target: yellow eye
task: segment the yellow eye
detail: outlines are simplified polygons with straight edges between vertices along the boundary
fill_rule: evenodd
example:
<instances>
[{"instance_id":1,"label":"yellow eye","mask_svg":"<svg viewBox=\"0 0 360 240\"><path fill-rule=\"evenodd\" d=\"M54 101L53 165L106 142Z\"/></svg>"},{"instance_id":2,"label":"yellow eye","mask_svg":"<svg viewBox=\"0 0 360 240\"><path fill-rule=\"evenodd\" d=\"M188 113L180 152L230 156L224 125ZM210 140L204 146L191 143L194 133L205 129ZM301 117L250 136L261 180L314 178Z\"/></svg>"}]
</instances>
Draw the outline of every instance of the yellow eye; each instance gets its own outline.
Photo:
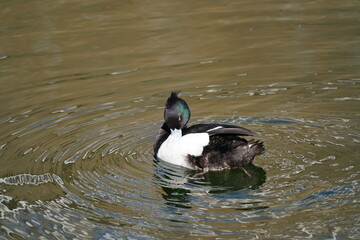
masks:
<instances>
[{"instance_id":1,"label":"yellow eye","mask_svg":"<svg viewBox=\"0 0 360 240\"><path fill-rule=\"evenodd\" d=\"M178 119L179 121L179 123L182 119L182 118L180 115Z\"/></svg>"}]
</instances>

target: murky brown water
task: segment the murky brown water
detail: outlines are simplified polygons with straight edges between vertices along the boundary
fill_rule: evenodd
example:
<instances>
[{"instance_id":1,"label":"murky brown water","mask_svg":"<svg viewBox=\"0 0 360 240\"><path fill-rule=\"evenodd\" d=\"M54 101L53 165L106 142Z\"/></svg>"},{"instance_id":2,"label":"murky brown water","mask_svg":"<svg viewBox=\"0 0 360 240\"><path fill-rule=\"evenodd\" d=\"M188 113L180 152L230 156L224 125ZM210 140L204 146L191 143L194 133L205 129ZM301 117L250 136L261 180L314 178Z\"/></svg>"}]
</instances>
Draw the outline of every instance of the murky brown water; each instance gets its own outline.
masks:
<instances>
[{"instance_id":1,"label":"murky brown water","mask_svg":"<svg viewBox=\"0 0 360 240\"><path fill-rule=\"evenodd\" d=\"M329 1L231 1L224 1L17 1L3 1L0 5L0 84L0 239L168 239L185 238L296 239L360 239L359 173L360 111L360 4L359 0ZM211 122L238 124L259 132L268 152L255 160L255 165L243 169L201 175L155 160L152 151L154 137L162 123L163 106L171 90L182 90L182 97L187 100L192 111L192 123Z\"/></svg>"}]
</instances>

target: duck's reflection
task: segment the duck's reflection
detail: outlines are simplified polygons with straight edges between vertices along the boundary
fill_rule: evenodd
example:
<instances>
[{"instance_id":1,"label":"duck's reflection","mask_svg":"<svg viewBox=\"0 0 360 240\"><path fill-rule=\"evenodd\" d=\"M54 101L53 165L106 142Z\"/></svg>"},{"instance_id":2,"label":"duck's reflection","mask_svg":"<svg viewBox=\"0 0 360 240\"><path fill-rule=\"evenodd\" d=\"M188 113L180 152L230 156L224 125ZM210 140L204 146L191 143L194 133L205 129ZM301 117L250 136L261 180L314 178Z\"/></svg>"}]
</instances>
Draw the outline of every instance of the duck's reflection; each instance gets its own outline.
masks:
<instances>
[{"instance_id":1,"label":"duck's reflection","mask_svg":"<svg viewBox=\"0 0 360 240\"><path fill-rule=\"evenodd\" d=\"M250 164L240 168L222 171L211 171L203 173L185 169L177 166L162 162L158 166L156 174L155 172L155 177L158 183L160 183L163 191L162 195L165 200L167 205L183 208L191 208L190 202L194 196L193 192L202 192L208 194L217 194L233 192L243 189L258 189L266 180L266 171L260 167ZM205 191L199 191L199 189L203 190Z\"/></svg>"},{"instance_id":2,"label":"duck's reflection","mask_svg":"<svg viewBox=\"0 0 360 240\"><path fill-rule=\"evenodd\" d=\"M216 193L236 191L242 189L256 189L260 187L264 183L266 179L266 172L260 167L251 164L245 166L240 168L223 171L211 171L206 173L202 175L202 178L200 178L200 182L206 183L210 185L211 189L208 193Z\"/></svg>"}]
</instances>

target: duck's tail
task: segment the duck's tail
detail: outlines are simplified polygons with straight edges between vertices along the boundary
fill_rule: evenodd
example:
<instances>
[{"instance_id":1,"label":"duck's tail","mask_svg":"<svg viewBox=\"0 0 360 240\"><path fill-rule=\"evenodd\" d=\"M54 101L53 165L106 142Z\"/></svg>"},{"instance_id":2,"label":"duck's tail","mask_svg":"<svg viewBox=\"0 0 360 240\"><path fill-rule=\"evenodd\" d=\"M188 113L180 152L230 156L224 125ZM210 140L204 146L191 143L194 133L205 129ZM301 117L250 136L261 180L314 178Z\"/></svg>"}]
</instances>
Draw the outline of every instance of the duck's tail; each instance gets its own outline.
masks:
<instances>
[{"instance_id":1,"label":"duck's tail","mask_svg":"<svg viewBox=\"0 0 360 240\"><path fill-rule=\"evenodd\" d=\"M263 142L261 142L258 140L250 139L245 146L242 146L242 165L245 165L251 163L256 156L259 155L263 154L265 152L265 148Z\"/></svg>"},{"instance_id":2,"label":"duck's tail","mask_svg":"<svg viewBox=\"0 0 360 240\"><path fill-rule=\"evenodd\" d=\"M248 144L248 152L255 157L255 156L263 154L265 152L265 148L263 142L261 142L258 140L251 139L250 141L249 139L247 146Z\"/></svg>"}]
</instances>

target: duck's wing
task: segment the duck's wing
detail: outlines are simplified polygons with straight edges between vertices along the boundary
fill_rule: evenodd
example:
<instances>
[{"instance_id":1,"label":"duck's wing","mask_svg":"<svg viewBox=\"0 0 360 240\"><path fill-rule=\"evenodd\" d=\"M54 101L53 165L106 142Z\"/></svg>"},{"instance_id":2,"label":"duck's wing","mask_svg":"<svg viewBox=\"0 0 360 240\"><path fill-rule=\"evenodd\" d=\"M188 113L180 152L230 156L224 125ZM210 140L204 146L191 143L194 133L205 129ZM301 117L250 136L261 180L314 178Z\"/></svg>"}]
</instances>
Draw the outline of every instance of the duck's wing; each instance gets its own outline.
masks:
<instances>
[{"instance_id":1,"label":"duck's wing","mask_svg":"<svg viewBox=\"0 0 360 240\"><path fill-rule=\"evenodd\" d=\"M224 135L222 134L230 135L251 136L256 135L255 133L245 128L233 125L219 124L197 124L185 129L184 129L183 133L184 135L192 133L202 133L206 132L207 133L211 136L216 135Z\"/></svg>"}]
</instances>

